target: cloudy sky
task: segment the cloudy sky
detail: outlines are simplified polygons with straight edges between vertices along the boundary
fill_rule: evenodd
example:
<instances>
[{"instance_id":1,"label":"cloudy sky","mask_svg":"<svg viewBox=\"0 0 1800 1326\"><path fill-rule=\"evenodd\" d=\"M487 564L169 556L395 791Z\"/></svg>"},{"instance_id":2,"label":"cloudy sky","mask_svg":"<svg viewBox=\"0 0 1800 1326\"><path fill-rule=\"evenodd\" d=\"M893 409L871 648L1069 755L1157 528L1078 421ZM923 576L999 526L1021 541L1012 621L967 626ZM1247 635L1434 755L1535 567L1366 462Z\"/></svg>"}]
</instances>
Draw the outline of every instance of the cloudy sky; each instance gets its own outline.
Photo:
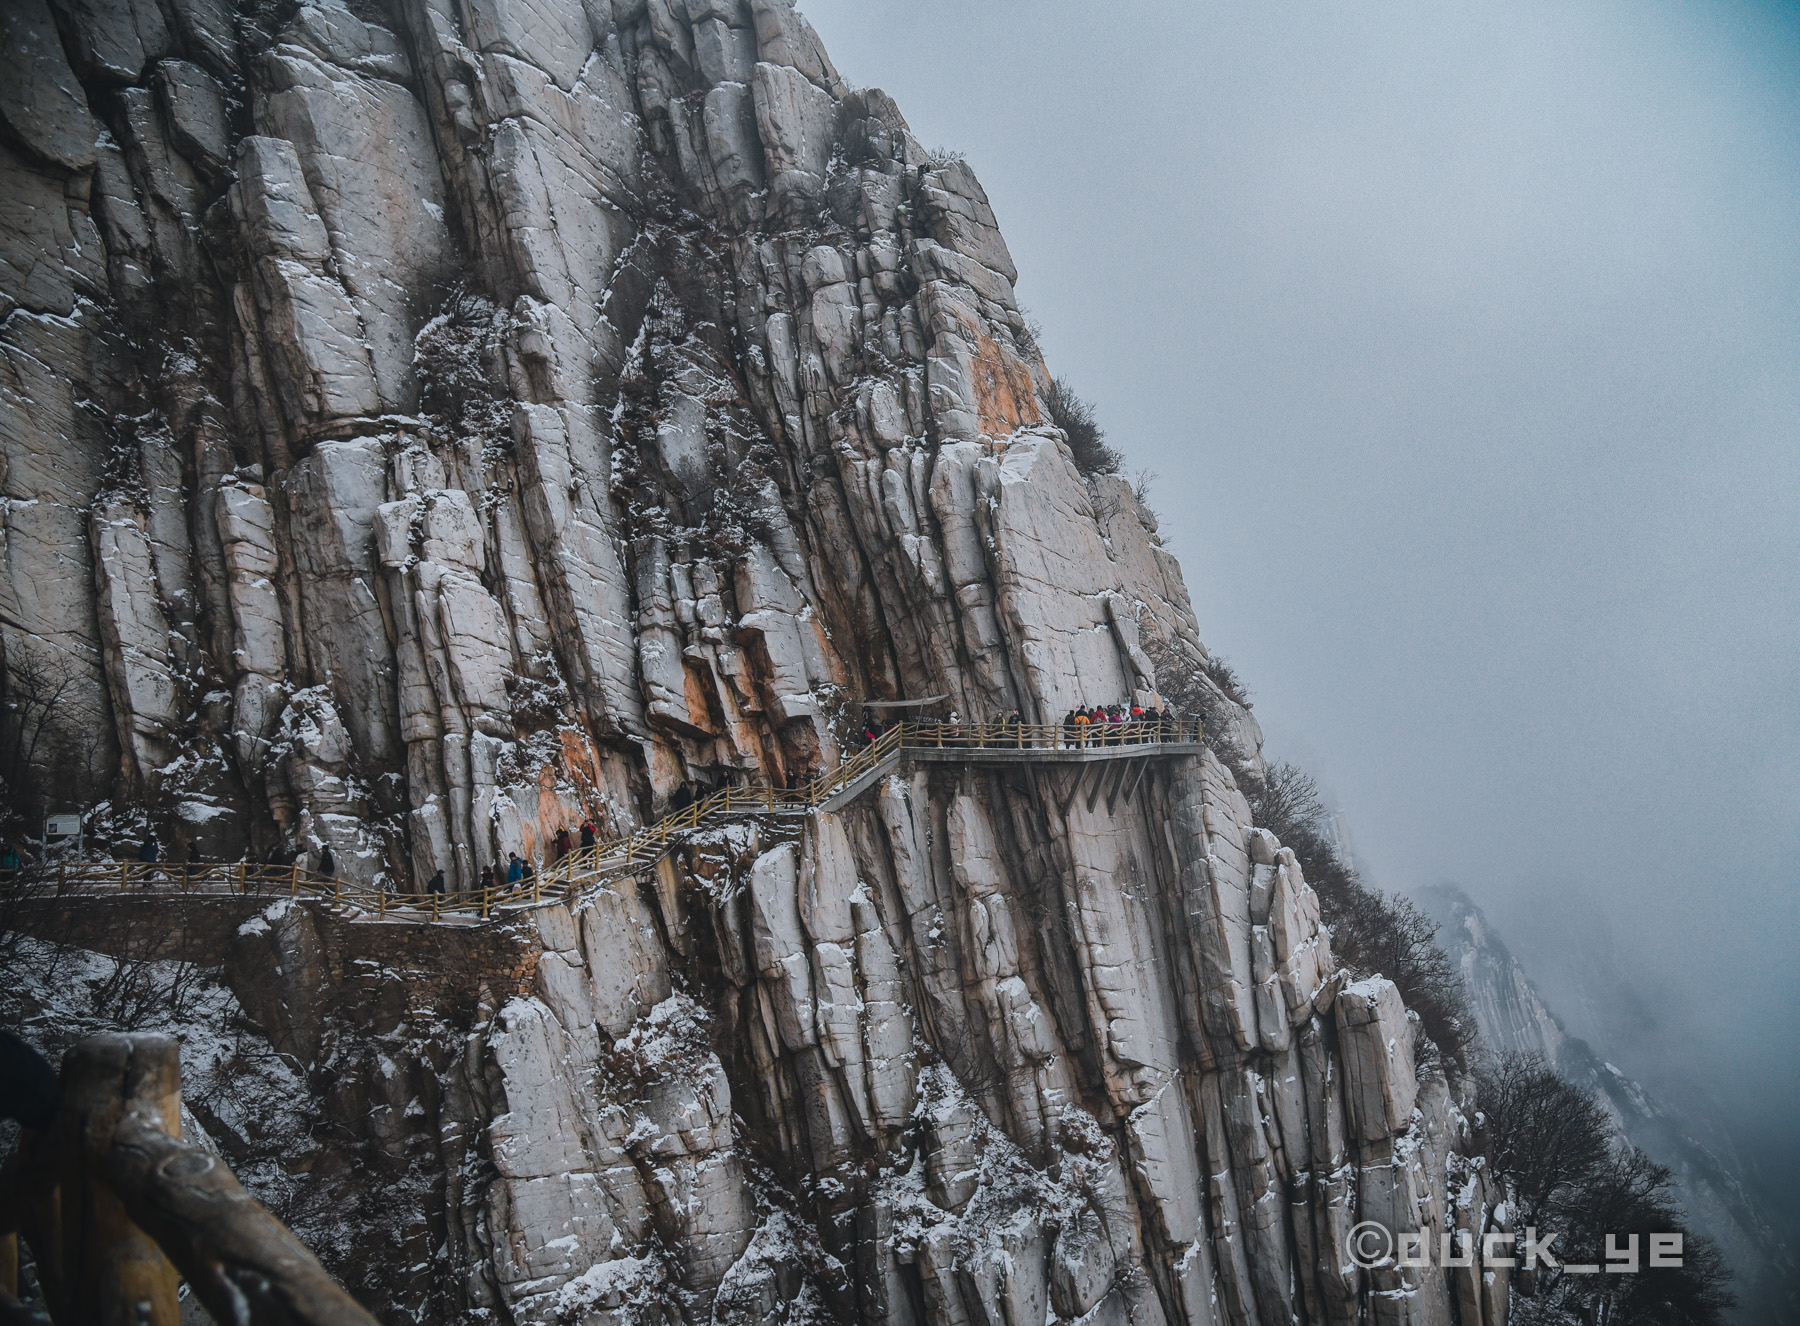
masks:
<instances>
[{"instance_id":1,"label":"cloudy sky","mask_svg":"<svg viewBox=\"0 0 1800 1326\"><path fill-rule=\"evenodd\" d=\"M849 83L892 92L922 142L965 152L991 194L1052 367L1092 401L1131 469L1155 471L1152 501L1185 568L1206 639L1249 683L1275 755L1304 763L1344 808L1364 873L1389 890L1460 881L1551 985L1574 974L1590 944L1611 944L1654 1016L1643 1044L1604 1047L1636 1072L1670 1059L1710 1079L1748 1139L1787 1137L1800 1088L1800 140L1800 22L1791 9L1651 0L1250 4L1051 0L801 0Z\"/></svg>"}]
</instances>

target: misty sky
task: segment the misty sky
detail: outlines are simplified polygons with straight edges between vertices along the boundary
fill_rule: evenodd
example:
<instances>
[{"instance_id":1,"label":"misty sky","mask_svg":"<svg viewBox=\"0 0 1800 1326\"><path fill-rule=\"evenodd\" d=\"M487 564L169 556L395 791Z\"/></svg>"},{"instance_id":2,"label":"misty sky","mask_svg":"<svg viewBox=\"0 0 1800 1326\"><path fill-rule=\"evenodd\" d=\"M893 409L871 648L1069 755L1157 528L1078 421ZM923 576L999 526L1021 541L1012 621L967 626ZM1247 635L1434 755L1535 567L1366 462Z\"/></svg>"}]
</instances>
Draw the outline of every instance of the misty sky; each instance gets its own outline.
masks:
<instances>
[{"instance_id":1,"label":"misty sky","mask_svg":"<svg viewBox=\"0 0 1800 1326\"><path fill-rule=\"evenodd\" d=\"M1250 686L1274 756L1304 763L1344 808L1364 874L1389 890L1458 880L1540 967L1575 952L1601 915L1662 1024L1663 1046L1606 1047L1630 1068L1674 1042L1752 1127L1787 1133L1800 1092L1800 63L1800 24L1792 10L1698 3L1095 3L1091 0L801 0L848 82L892 92L924 144L964 151L991 195L1052 368L1092 401L1130 468L1156 471L1151 502L1185 568L1205 640Z\"/></svg>"}]
</instances>

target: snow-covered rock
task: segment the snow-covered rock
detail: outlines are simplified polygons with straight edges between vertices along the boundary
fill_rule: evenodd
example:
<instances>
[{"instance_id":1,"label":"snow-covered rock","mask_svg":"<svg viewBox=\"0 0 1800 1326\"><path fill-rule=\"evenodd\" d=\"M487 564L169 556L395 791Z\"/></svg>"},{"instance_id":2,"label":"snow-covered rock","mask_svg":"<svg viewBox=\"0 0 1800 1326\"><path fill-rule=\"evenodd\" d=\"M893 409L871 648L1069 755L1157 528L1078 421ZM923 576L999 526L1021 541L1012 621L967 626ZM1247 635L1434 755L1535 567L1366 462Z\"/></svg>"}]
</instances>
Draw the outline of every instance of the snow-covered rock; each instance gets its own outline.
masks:
<instances>
[{"instance_id":1,"label":"snow-covered rock","mask_svg":"<svg viewBox=\"0 0 1800 1326\"><path fill-rule=\"evenodd\" d=\"M34 773L74 780L76 799L157 815L170 848L230 856L332 845L342 879L407 893L442 869L452 890L480 887L512 852L544 867L560 827L616 837L659 816L680 788L777 785L836 765L864 701L944 695L966 717L1058 722L1073 705L1201 694L1254 768L1261 735L1246 707L1217 693L1181 571L1125 480L1081 473L1049 416L1050 376L1016 302L1017 269L975 172L921 150L891 97L847 86L791 0L312 0L275 11L231 0L21 0L5 13L0 87L0 634L11 693L61 683ZM1407 1013L1387 981L1346 984L1299 861L1252 819L1234 772L1210 754L1086 768L907 766L810 822L712 824L637 875L479 927L344 915L300 904L231 939L241 993L346 1149L331 1164L406 1178L344 1213L328 1262L363 1267L395 1319L607 1323L880 1320L920 1326L1349 1322L1374 1288L1418 1322L1446 1319L1447 1281L1376 1282L1344 1259L1351 1215L1439 1216L1460 1103L1440 1076L1415 1074Z\"/></svg>"}]
</instances>

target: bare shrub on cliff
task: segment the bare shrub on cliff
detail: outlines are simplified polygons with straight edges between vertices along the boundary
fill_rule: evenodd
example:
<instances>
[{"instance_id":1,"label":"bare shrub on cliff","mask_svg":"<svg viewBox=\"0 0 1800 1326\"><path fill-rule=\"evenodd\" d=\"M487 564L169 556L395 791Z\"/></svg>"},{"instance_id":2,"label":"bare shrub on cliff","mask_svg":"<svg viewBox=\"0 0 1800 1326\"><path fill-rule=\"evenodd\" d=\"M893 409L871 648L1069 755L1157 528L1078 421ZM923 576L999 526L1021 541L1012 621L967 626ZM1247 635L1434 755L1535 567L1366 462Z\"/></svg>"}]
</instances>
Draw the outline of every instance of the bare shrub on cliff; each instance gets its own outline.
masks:
<instances>
[{"instance_id":1,"label":"bare shrub on cliff","mask_svg":"<svg viewBox=\"0 0 1800 1326\"><path fill-rule=\"evenodd\" d=\"M1066 378L1058 377L1052 380L1047 400L1051 422L1065 434L1074 463L1084 475L1116 473L1123 461L1120 453L1106 444L1104 431L1099 424L1093 407L1075 393Z\"/></svg>"},{"instance_id":2,"label":"bare shrub on cliff","mask_svg":"<svg viewBox=\"0 0 1800 1326\"><path fill-rule=\"evenodd\" d=\"M1333 951L1348 968L1360 974L1382 974L1394 983L1408 1007L1418 1014L1429 1039L1458 1069L1467 1067L1468 1053L1476 1035L1476 1025L1461 978L1451 960L1435 942L1437 927L1412 901L1370 889L1342 859L1328 831L1329 815L1313 779L1295 764L1279 762L1259 777L1252 771L1239 771L1255 824L1270 830L1297 856L1306 879L1320 898L1322 916L1331 933Z\"/></svg>"},{"instance_id":3,"label":"bare shrub on cliff","mask_svg":"<svg viewBox=\"0 0 1800 1326\"><path fill-rule=\"evenodd\" d=\"M1155 471L1145 467L1137 470L1131 480L1133 496L1140 506L1148 509L1153 488L1161 476Z\"/></svg>"},{"instance_id":4,"label":"bare shrub on cliff","mask_svg":"<svg viewBox=\"0 0 1800 1326\"><path fill-rule=\"evenodd\" d=\"M1231 713L1221 697L1214 671L1221 667L1235 681L1235 675L1215 656L1200 658L1187 655L1175 645L1147 632L1142 638L1142 646L1156 671L1157 687L1167 709L1182 716L1201 716L1204 726L1204 742L1235 772L1249 763L1248 756L1229 736ZM1230 698L1248 708L1248 697L1241 690Z\"/></svg>"},{"instance_id":5,"label":"bare shrub on cliff","mask_svg":"<svg viewBox=\"0 0 1800 1326\"><path fill-rule=\"evenodd\" d=\"M1251 706L1250 695L1233 668L1223 657L1215 653L1209 655L1202 665L1203 671L1224 694L1238 704L1247 708Z\"/></svg>"},{"instance_id":6,"label":"bare shrub on cliff","mask_svg":"<svg viewBox=\"0 0 1800 1326\"><path fill-rule=\"evenodd\" d=\"M437 315L427 322L415 338L414 366L420 386L420 413L433 423L435 433L444 441L478 437L483 445L509 445L511 434L511 402L502 371L501 332L508 319L491 301L465 284L459 284L448 293Z\"/></svg>"}]
</instances>

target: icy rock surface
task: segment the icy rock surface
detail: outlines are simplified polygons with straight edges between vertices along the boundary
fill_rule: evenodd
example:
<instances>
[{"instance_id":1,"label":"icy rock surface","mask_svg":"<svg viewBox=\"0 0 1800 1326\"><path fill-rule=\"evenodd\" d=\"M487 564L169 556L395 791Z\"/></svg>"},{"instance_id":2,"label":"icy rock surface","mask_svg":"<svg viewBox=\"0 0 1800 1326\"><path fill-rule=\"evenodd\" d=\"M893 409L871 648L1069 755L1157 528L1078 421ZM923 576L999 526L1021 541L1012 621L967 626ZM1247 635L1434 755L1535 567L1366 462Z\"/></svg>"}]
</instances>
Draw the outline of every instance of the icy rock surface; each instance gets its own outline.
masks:
<instances>
[{"instance_id":1,"label":"icy rock surface","mask_svg":"<svg viewBox=\"0 0 1800 1326\"><path fill-rule=\"evenodd\" d=\"M440 869L456 891L513 852L541 862L557 830L589 818L608 837L659 816L680 784L783 780L838 760L863 699L944 694L962 714L1057 722L1070 706L1202 686L1206 654L1179 569L1126 482L1080 474L1047 412L1048 373L1013 293L1019 274L974 172L924 152L885 93L850 88L788 0L312 0L294 7L207 0L24 0L8 8L0 116L0 634L13 693L57 679L36 770L74 798L197 808L172 834L214 858L331 844L342 877L412 891ZM707 833L641 880L516 921L498 948L295 908L240 932L229 970L237 998L344 1135L338 1172L416 1178L370 1239L346 1207L338 1260L407 1319L548 1322L879 1320L947 1326L1450 1321L1449 1280L1349 1265L1343 1234L1370 1210L1432 1232L1466 1217L1448 1177L1467 1124L1441 1075L1414 1076L1412 1031L1391 987L1345 986L1294 855L1250 823L1233 771L1211 755L1155 764L1093 789L1064 767L899 774L788 838L740 825ZM1215 714L1249 762L1261 759L1255 719L1221 696Z\"/></svg>"}]
</instances>

